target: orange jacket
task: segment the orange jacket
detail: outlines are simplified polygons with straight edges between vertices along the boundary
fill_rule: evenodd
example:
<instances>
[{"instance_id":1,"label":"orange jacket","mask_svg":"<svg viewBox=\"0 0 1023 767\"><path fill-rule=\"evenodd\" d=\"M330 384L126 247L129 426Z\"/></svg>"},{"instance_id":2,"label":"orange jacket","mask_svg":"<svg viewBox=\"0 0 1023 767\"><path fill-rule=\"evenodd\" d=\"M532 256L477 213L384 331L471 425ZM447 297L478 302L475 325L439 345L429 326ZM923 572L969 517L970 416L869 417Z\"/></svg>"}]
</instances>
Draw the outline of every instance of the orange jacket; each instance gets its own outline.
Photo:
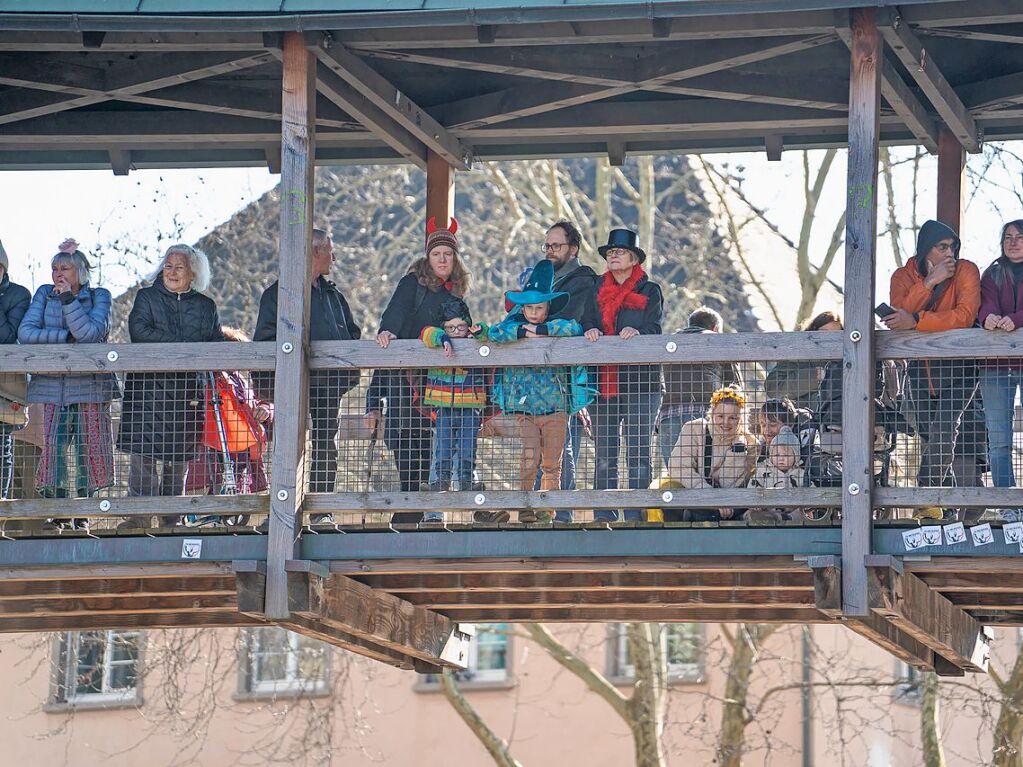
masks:
<instances>
[{"instance_id":1,"label":"orange jacket","mask_svg":"<svg viewBox=\"0 0 1023 767\"><path fill-rule=\"evenodd\" d=\"M973 263L964 259L957 262L954 276L933 310L925 311L925 307L931 299L932 291L925 287L923 276L919 273L916 258L897 270L891 277L890 303L894 308L920 314L916 329L920 331L936 331L973 327L976 321L981 301L979 268Z\"/></svg>"}]
</instances>

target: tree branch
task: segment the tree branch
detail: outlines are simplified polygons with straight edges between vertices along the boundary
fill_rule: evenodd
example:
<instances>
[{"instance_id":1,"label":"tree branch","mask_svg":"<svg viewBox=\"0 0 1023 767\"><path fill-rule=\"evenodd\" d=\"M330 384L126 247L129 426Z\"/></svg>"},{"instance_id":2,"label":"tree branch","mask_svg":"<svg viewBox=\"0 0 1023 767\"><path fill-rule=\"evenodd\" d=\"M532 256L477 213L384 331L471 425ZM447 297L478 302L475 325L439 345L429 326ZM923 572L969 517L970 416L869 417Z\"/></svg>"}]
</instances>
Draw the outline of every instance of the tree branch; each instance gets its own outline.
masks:
<instances>
[{"instance_id":1,"label":"tree branch","mask_svg":"<svg viewBox=\"0 0 1023 767\"><path fill-rule=\"evenodd\" d=\"M489 727L484 720L456 686L453 672L445 667L441 675L441 687L444 695L470 729L480 741L499 767L522 767L521 763L512 757L507 748L507 743L497 736Z\"/></svg>"}]
</instances>

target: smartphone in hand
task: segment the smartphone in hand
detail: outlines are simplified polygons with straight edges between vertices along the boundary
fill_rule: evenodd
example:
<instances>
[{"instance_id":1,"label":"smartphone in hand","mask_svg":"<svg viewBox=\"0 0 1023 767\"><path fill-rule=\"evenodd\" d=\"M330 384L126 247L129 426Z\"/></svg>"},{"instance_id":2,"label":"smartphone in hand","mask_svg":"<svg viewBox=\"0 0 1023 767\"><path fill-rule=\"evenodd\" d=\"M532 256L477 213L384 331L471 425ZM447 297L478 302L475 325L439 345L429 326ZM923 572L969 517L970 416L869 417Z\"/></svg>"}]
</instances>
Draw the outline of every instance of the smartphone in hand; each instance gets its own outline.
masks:
<instances>
[{"instance_id":1,"label":"smartphone in hand","mask_svg":"<svg viewBox=\"0 0 1023 767\"><path fill-rule=\"evenodd\" d=\"M883 319L895 313L895 311L891 306L884 302L875 307L874 312L879 319Z\"/></svg>"}]
</instances>

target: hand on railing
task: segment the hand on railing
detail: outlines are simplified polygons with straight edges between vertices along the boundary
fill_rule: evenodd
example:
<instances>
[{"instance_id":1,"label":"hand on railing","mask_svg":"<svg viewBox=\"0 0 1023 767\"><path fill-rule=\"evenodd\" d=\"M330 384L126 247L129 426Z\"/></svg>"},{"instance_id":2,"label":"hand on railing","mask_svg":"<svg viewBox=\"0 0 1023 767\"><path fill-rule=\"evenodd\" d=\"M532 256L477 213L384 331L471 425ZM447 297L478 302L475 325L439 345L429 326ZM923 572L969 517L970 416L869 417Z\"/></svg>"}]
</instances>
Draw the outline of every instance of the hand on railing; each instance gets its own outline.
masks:
<instances>
[{"instance_id":1,"label":"hand on railing","mask_svg":"<svg viewBox=\"0 0 1023 767\"><path fill-rule=\"evenodd\" d=\"M395 339L397 336L389 331L382 331L377 335L376 340L377 344L382 348L387 348L391 340Z\"/></svg>"}]
</instances>

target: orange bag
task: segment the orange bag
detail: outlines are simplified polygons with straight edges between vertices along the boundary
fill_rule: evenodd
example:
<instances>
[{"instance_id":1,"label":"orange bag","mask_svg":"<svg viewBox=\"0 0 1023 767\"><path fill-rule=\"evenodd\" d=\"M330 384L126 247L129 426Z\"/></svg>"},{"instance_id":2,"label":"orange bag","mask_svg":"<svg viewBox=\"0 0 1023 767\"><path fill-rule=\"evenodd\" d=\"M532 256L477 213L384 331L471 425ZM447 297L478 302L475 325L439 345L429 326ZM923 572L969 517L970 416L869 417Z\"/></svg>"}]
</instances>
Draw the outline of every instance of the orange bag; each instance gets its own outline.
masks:
<instances>
[{"instance_id":1,"label":"orange bag","mask_svg":"<svg viewBox=\"0 0 1023 767\"><path fill-rule=\"evenodd\" d=\"M232 453L247 451L263 442L263 428L256 420L250 408L244 403L240 402L231 383L223 373L217 373L215 377L215 385L220 398L220 409L226 434L227 450ZM211 393L207 385L206 400L206 410L202 444L218 452L222 450L221 438L218 429Z\"/></svg>"}]
</instances>

